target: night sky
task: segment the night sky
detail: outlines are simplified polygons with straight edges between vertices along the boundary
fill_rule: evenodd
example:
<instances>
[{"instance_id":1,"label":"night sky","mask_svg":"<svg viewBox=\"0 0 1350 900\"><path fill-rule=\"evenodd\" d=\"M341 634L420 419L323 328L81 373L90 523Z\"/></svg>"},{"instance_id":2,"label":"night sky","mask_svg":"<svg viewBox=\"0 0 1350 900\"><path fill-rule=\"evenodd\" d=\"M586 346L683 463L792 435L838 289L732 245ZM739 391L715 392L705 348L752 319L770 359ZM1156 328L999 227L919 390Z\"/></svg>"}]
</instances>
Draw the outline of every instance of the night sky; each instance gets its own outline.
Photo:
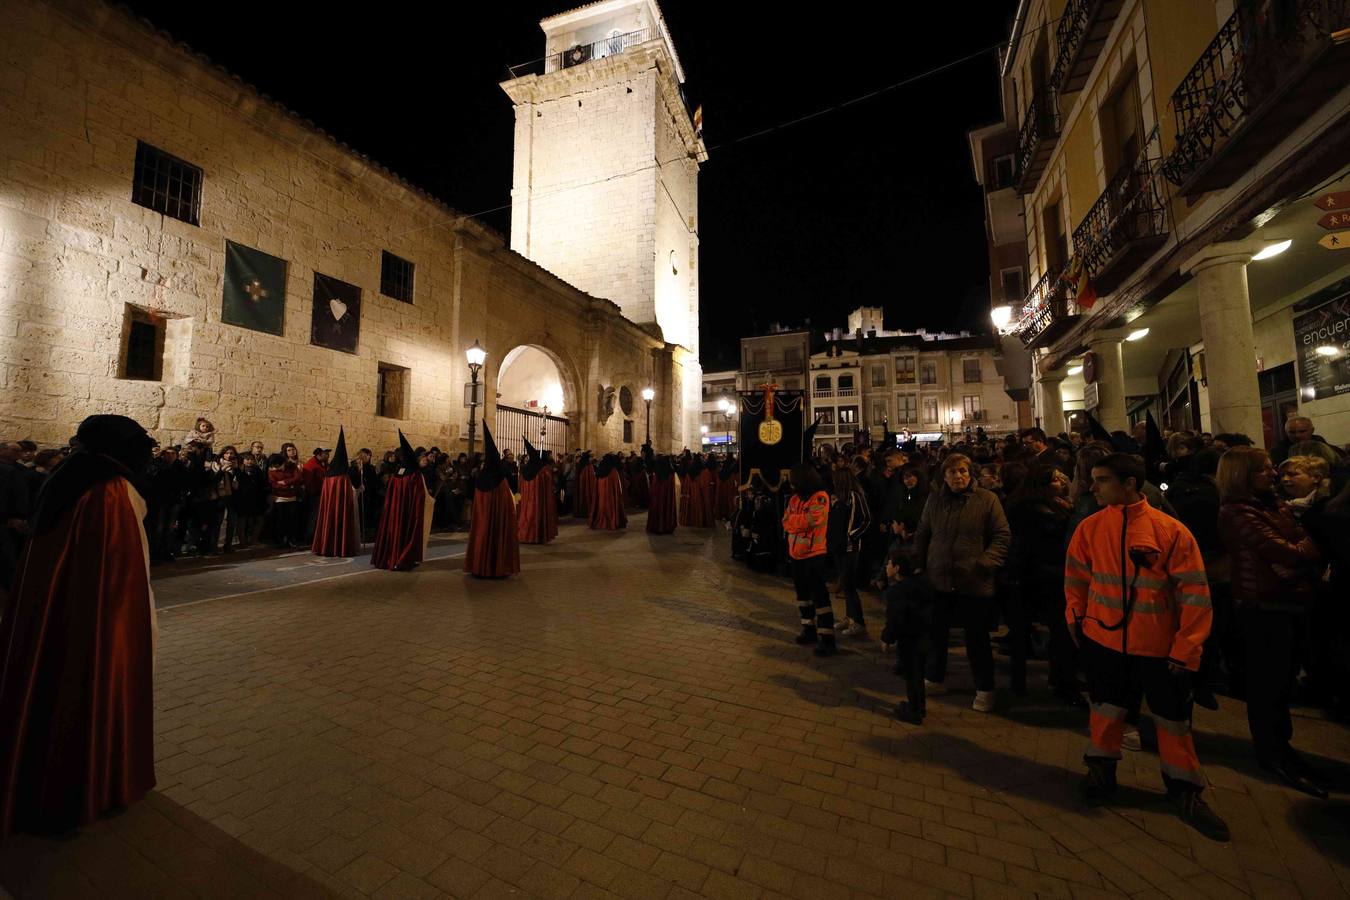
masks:
<instances>
[{"instance_id":1,"label":"night sky","mask_svg":"<svg viewBox=\"0 0 1350 900\"><path fill-rule=\"evenodd\" d=\"M802 19L783 5L666 1L662 6L688 78L685 91L693 106L702 103L709 160L700 171L700 280L705 368L736 357L736 339L777 322L841 328L851 308L883 304L888 328L988 328L987 260L980 192L973 179L965 131L998 118L997 55L991 51L936 75L819 117L747 140L740 138L849 101L1004 40L1016 0L982 0L978 4L877 4L875 8L837 7L853 14ZM578 3L507 1L475 5L471 16L462 4L386 4L377 16L337 13L342 7L269 2L199 3L131 0L133 10L347 143L466 213L509 234L509 210L484 212L510 203L513 122L512 104L499 87L508 65L537 59L544 50L538 20Z\"/></svg>"}]
</instances>

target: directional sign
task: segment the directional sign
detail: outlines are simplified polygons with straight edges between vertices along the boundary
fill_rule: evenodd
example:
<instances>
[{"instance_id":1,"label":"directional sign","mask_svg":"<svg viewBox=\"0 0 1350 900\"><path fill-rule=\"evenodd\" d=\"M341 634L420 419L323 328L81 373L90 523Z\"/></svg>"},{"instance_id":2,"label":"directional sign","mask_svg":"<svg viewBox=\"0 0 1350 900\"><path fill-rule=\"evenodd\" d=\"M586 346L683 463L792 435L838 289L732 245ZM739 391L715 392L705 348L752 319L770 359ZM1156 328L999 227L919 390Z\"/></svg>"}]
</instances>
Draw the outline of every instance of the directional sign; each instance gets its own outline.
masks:
<instances>
[{"instance_id":1,"label":"directional sign","mask_svg":"<svg viewBox=\"0 0 1350 900\"><path fill-rule=\"evenodd\" d=\"M1334 210L1345 210L1350 209L1350 191L1342 191L1324 194L1320 196L1314 201L1314 205L1321 209L1329 211Z\"/></svg>"},{"instance_id":2,"label":"directional sign","mask_svg":"<svg viewBox=\"0 0 1350 900\"><path fill-rule=\"evenodd\" d=\"M1341 250L1350 249L1350 230L1333 232L1323 236L1318 243L1323 247L1330 250Z\"/></svg>"},{"instance_id":3,"label":"directional sign","mask_svg":"<svg viewBox=\"0 0 1350 900\"><path fill-rule=\"evenodd\" d=\"M1343 212L1330 212L1322 216L1318 221L1319 226L1328 230L1333 230L1345 228L1350 228L1350 208Z\"/></svg>"}]
</instances>

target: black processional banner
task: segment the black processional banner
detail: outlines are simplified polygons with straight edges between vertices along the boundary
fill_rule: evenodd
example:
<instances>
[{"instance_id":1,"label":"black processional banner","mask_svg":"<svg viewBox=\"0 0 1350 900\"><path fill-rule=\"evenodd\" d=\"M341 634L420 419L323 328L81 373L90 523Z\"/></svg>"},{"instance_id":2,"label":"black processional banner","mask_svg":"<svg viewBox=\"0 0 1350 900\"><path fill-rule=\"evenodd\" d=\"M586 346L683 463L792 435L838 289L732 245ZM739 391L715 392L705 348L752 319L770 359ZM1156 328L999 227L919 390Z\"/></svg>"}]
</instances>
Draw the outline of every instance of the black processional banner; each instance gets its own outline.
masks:
<instances>
[{"instance_id":1,"label":"black processional banner","mask_svg":"<svg viewBox=\"0 0 1350 900\"><path fill-rule=\"evenodd\" d=\"M360 323L360 288L327 275L315 273L311 336L311 344L335 350L355 354L358 346Z\"/></svg>"},{"instance_id":2,"label":"black processional banner","mask_svg":"<svg viewBox=\"0 0 1350 900\"><path fill-rule=\"evenodd\" d=\"M802 460L804 421L804 392L799 390L783 390L768 387L753 391L739 392L739 409L740 485L746 486L754 475L758 475L769 489L776 492L786 482L790 468Z\"/></svg>"},{"instance_id":3,"label":"black processional banner","mask_svg":"<svg viewBox=\"0 0 1350 900\"><path fill-rule=\"evenodd\" d=\"M260 251L226 240L225 245L225 271L221 321L227 324L278 335L283 334L287 272L287 262Z\"/></svg>"}]
</instances>

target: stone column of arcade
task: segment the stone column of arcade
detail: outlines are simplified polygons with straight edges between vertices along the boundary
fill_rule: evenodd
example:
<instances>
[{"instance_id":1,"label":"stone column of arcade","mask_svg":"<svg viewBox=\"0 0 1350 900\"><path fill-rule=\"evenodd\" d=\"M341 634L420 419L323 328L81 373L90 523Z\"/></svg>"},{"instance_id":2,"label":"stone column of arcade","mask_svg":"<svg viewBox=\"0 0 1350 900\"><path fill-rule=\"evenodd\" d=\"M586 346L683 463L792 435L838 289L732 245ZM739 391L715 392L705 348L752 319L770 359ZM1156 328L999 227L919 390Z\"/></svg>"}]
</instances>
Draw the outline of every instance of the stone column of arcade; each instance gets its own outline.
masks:
<instances>
[{"instance_id":1,"label":"stone column of arcade","mask_svg":"<svg viewBox=\"0 0 1350 900\"><path fill-rule=\"evenodd\" d=\"M1098 406L1093 414L1105 429L1112 432L1129 430L1126 408L1122 343L1126 334L1120 330L1102 330L1089 338L1088 345L1094 356L1095 366L1095 381L1098 393Z\"/></svg>"},{"instance_id":2,"label":"stone column of arcade","mask_svg":"<svg viewBox=\"0 0 1350 900\"><path fill-rule=\"evenodd\" d=\"M1264 246L1262 242L1243 241L1215 243L1186 262L1182 270L1196 276L1201 333L1204 345L1211 431L1240 433L1258 438L1262 433L1260 398L1255 366L1255 349L1246 266Z\"/></svg>"},{"instance_id":3,"label":"stone column of arcade","mask_svg":"<svg viewBox=\"0 0 1350 900\"><path fill-rule=\"evenodd\" d=\"M1050 436L1058 434L1065 429L1065 421L1061 387L1067 373L1063 369L1038 373L1036 381L1039 391L1040 427Z\"/></svg>"}]
</instances>

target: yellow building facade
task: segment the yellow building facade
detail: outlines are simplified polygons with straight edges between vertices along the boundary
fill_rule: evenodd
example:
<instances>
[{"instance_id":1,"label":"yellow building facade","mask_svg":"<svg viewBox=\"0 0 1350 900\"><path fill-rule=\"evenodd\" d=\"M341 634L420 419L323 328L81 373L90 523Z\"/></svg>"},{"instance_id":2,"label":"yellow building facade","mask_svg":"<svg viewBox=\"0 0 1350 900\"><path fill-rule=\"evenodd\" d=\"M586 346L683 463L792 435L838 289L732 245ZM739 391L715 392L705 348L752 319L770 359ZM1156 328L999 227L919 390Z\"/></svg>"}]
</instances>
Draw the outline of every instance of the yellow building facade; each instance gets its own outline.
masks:
<instances>
[{"instance_id":1,"label":"yellow building facade","mask_svg":"<svg viewBox=\"0 0 1350 900\"><path fill-rule=\"evenodd\" d=\"M1002 61L1005 120L971 133L977 173L990 198L991 234L996 206L989 173L1009 168L980 155L980 144L1011 149L1012 183L998 186L1019 196L1026 251L1025 297L995 301L997 321L1032 351L1034 415L1049 432L1062 431L1074 409L1087 408L1111 430L1126 429L1149 412L1172 429L1242 432L1270 445L1280 437L1284 419L1296 410L1313 418L1320 433L1335 444L1350 442L1350 252L1339 252L1337 204L1349 204L1350 151L1350 2L1339 0L1023 0Z\"/></svg>"}]
</instances>

